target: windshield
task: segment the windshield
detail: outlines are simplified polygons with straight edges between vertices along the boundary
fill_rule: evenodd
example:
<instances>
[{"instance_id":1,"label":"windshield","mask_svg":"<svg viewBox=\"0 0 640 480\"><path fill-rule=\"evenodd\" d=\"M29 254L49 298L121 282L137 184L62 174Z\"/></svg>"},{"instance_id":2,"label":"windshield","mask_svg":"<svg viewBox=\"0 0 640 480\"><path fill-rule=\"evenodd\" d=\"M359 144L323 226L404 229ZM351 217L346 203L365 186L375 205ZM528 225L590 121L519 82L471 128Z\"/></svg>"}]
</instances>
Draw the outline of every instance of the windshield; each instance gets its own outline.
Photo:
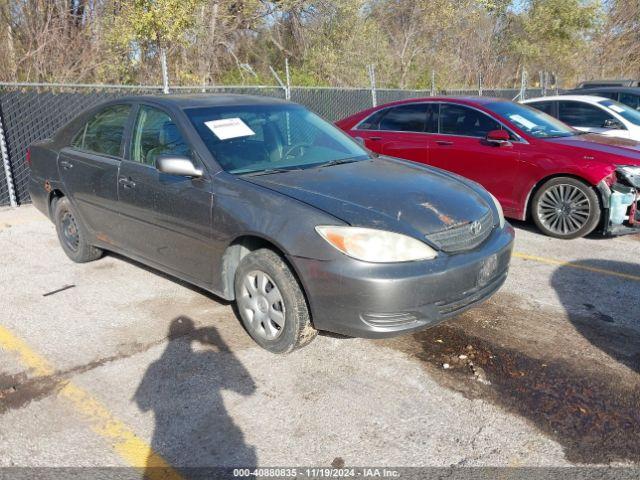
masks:
<instances>
[{"instance_id":1,"label":"windshield","mask_svg":"<svg viewBox=\"0 0 640 480\"><path fill-rule=\"evenodd\" d=\"M256 172L267 172L284 169L306 168L322 164L359 160L369 158L368 153L354 141L339 130L304 108L296 105L282 104L269 105L231 106L188 109L186 113L211 153L225 171L235 174L243 174Z\"/></svg>"},{"instance_id":2,"label":"windshield","mask_svg":"<svg viewBox=\"0 0 640 480\"><path fill-rule=\"evenodd\" d=\"M484 105L489 109L513 123L525 132L535 137L540 138L565 137L579 134L582 132L577 131L556 119L534 108L524 105L506 101L501 102L494 102Z\"/></svg>"},{"instance_id":3,"label":"windshield","mask_svg":"<svg viewBox=\"0 0 640 480\"><path fill-rule=\"evenodd\" d=\"M624 104L611 100L603 100L597 103L616 113L621 116L628 121L636 125L640 125L640 112Z\"/></svg>"}]
</instances>

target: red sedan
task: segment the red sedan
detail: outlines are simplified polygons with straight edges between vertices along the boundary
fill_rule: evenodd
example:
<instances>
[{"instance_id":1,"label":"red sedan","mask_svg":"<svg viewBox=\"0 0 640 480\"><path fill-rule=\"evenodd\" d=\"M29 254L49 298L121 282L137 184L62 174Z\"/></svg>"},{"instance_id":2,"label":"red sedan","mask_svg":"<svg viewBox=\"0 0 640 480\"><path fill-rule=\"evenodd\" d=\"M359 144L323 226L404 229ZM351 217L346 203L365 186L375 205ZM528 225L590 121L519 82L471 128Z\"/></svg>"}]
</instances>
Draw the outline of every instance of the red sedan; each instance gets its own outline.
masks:
<instances>
[{"instance_id":1,"label":"red sedan","mask_svg":"<svg viewBox=\"0 0 640 480\"><path fill-rule=\"evenodd\" d=\"M640 233L640 143L578 131L533 108L501 99L479 97L473 98L444 98L431 97L396 102L366 110L337 122L337 126L375 152L431 165L457 173L480 183L500 201L507 217L524 220L530 217L544 234L567 239L584 236L598 228L605 234Z\"/></svg>"}]
</instances>

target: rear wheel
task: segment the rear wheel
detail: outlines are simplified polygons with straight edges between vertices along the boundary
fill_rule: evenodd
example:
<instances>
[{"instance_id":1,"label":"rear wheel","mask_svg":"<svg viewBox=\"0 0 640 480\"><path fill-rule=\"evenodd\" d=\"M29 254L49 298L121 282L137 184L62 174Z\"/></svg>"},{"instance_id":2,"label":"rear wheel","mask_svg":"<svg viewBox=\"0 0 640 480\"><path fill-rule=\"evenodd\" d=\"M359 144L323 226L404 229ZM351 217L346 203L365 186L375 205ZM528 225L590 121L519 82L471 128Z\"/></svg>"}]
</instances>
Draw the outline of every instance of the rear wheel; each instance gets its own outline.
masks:
<instances>
[{"instance_id":1,"label":"rear wheel","mask_svg":"<svg viewBox=\"0 0 640 480\"><path fill-rule=\"evenodd\" d=\"M54 199L53 212L54 221L61 246L68 257L75 262L83 263L95 260L101 257L103 253L102 250L93 246L88 243L88 234L78 217L70 202L65 196L58 199Z\"/></svg>"},{"instance_id":2,"label":"rear wheel","mask_svg":"<svg viewBox=\"0 0 640 480\"><path fill-rule=\"evenodd\" d=\"M592 232L598 225L601 214L601 206L597 195L593 188L581 181L570 177L556 177L545 183L535 194L532 203L532 214L534 222L542 232L549 236L564 239L572 239L584 236Z\"/></svg>"},{"instance_id":3,"label":"rear wheel","mask_svg":"<svg viewBox=\"0 0 640 480\"><path fill-rule=\"evenodd\" d=\"M237 308L244 326L251 337L262 347L274 353L288 353L311 342L318 333L311 324L308 307L300 285L288 266L280 256L268 249L260 249L245 256L241 261L235 276L235 292Z\"/></svg>"}]
</instances>

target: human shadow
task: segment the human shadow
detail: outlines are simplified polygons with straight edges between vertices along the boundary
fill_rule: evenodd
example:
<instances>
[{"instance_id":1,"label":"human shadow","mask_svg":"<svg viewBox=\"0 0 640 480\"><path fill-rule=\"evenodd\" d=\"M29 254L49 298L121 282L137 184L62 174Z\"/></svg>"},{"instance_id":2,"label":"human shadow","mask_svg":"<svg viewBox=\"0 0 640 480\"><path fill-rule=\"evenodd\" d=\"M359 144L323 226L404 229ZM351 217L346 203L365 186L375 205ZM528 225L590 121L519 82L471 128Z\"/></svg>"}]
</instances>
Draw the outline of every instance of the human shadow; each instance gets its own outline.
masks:
<instances>
[{"instance_id":1,"label":"human shadow","mask_svg":"<svg viewBox=\"0 0 640 480\"><path fill-rule=\"evenodd\" d=\"M188 478L226 478L232 467L253 468L258 464L254 447L246 444L243 433L227 412L221 394L222 390L230 390L245 396L251 396L256 389L252 378L228 347L214 327L195 328L193 321L187 317L182 316L173 320L169 328L168 343L161 357L149 366L133 397L141 411L153 411L155 418L155 426L151 442L152 451L148 458L144 478L166 478L166 463ZM201 344L194 349L196 342Z\"/></svg>"},{"instance_id":2,"label":"human shadow","mask_svg":"<svg viewBox=\"0 0 640 480\"><path fill-rule=\"evenodd\" d=\"M640 282L640 264L607 260L590 259L572 262L557 269L552 276L551 283L564 307L571 322L579 333L593 345L611 357L635 371L640 373ZM585 270L593 272L589 280L585 279Z\"/></svg>"}]
</instances>

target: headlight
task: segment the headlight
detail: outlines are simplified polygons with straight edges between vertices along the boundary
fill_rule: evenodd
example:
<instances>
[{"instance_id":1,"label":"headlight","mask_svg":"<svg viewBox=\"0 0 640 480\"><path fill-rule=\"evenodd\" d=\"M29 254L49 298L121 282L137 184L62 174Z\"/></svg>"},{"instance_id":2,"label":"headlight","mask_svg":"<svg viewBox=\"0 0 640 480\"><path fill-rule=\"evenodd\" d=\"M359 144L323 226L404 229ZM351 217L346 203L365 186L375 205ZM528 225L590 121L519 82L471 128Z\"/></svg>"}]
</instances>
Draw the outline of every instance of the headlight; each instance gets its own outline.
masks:
<instances>
[{"instance_id":1,"label":"headlight","mask_svg":"<svg viewBox=\"0 0 640 480\"><path fill-rule=\"evenodd\" d=\"M333 226L317 226L316 231L330 244L343 253L353 258L368 262L379 263L402 262L432 259L436 257L437 252L423 242L405 235L381 230L355 227Z\"/></svg>"},{"instance_id":2,"label":"headlight","mask_svg":"<svg viewBox=\"0 0 640 480\"><path fill-rule=\"evenodd\" d=\"M505 224L505 219L504 215L503 210L500 203L495 196L488 192L491 196L494 202L494 203L499 215L499 222L500 228L503 228Z\"/></svg>"}]
</instances>

